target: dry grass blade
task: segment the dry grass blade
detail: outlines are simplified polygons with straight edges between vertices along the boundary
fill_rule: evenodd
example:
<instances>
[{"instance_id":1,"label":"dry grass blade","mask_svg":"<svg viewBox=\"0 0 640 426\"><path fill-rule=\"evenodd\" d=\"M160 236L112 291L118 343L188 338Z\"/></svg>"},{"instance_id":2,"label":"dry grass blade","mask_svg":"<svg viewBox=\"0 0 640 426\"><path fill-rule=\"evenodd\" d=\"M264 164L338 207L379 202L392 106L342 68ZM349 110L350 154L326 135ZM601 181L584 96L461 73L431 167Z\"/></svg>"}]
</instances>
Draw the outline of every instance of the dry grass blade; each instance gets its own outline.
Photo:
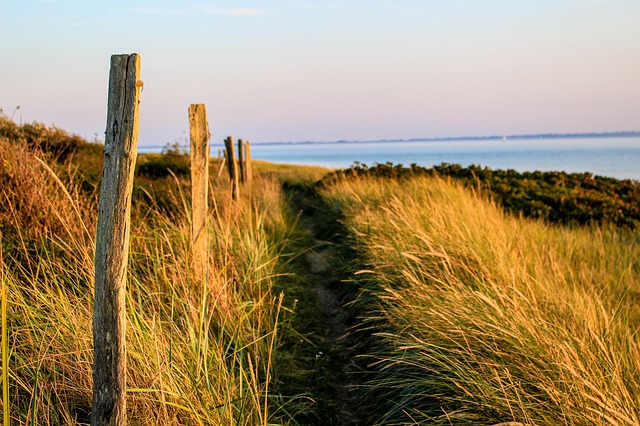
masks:
<instances>
[{"instance_id":1,"label":"dry grass blade","mask_svg":"<svg viewBox=\"0 0 640 426\"><path fill-rule=\"evenodd\" d=\"M76 203L61 180L59 178L55 172L42 160L39 157L35 156L34 157L38 162L50 175L58 185L63 192L69 202L69 205L72 206L73 210L76 214L78 219L84 230L87 236L87 237L91 238L92 236L85 224L82 216Z\"/></svg>"}]
</instances>

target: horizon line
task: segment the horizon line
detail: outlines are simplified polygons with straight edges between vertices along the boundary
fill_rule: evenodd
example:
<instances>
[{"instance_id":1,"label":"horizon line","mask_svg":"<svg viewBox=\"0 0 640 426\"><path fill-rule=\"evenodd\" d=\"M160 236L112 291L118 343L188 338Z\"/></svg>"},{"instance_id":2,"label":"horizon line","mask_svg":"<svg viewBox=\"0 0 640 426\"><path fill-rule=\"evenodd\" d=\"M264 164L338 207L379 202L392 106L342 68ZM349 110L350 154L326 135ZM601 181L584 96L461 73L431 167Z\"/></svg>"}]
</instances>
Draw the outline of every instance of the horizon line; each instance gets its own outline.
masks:
<instances>
[{"instance_id":1,"label":"horizon line","mask_svg":"<svg viewBox=\"0 0 640 426\"><path fill-rule=\"evenodd\" d=\"M625 130L621 131L599 132L546 133L517 134L511 135L460 136L446 137L426 137L364 140L323 140L274 141L254 142L257 145L290 145L313 144L346 144L369 143L421 142L453 141L492 140L497 140L545 139L577 138L600 137L633 137L640 136L640 130ZM162 148L167 146L175 145L170 143L162 145L141 145L150 148ZM224 142L215 142L211 145L219 145L223 146ZM187 147L190 145L186 144L179 147Z\"/></svg>"}]
</instances>

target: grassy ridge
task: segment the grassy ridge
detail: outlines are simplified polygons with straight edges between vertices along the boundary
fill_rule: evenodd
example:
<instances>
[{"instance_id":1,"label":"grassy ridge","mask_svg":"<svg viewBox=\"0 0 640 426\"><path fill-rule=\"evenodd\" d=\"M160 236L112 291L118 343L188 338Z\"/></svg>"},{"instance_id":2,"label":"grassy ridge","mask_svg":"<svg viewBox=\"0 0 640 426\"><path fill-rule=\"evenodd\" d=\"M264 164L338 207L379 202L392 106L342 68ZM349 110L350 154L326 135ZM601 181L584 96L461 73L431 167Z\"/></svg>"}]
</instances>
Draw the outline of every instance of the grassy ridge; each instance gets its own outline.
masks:
<instances>
[{"instance_id":1,"label":"grassy ridge","mask_svg":"<svg viewBox=\"0 0 640 426\"><path fill-rule=\"evenodd\" d=\"M413 178L400 181L367 177L337 180L323 189L322 196L343 212L361 261L358 279L375 306L362 321L361 328L374 328L375 339L364 356L378 372L368 387L369 397L380 403L376 418L378 424L488 424L515 420L527 424L565 425L600 424L634 425L640 422L640 339L637 332L640 321L640 255L637 249L640 239L637 233L616 229L557 227L507 216L496 206L454 184L435 178Z\"/></svg>"}]
</instances>

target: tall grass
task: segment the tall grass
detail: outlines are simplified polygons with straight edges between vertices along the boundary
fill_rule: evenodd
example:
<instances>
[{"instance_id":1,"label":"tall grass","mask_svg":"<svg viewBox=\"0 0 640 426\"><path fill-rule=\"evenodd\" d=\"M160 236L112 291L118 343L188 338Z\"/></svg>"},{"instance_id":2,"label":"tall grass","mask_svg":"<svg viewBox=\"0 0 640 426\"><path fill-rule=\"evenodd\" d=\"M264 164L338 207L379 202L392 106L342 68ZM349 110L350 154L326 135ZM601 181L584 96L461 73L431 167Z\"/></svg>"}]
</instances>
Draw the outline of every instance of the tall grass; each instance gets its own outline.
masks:
<instances>
[{"instance_id":1,"label":"tall grass","mask_svg":"<svg viewBox=\"0 0 640 426\"><path fill-rule=\"evenodd\" d=\"M1 320L2 370L2 392L3 424L9 424L10 420L10 409L9 396L8 375L9 368L8 364L9 356L8 354L9 350L7 326L7 289L4 278L4 268L2 246L2 232L0 232L0 264L1 308Z\"/></svg>"},{"instance_id":2,"label":"tall grass","mask_svg":"<svg viewBox=\"0 0 640 426\"><path fill-rule=\"evenodd\" d=\"M241 200L232 203L223 181L213 182L214 205L209 218L210 251L208 283L204 287L195 285L190 266L189 205L184 182L176 182L169 196L179 208L169 212L160 209L147 191L147 202L134 204L131 230L130 271L127 290L128 411L132 424L262 425L289 421L280 408L289 401L272 393L274 376L279 374L276 359L281 319L285 313L282 297L272 289L277 276L276 264L292 230L282 211L283 202L278 181L257 178L251 191L245 190ZM0 218L4 231L3 283L8 289L7 323L10 353L9 376L12 424L74 424L88 422L91 396L92 341L91 330L94 242L90 230L95 229L95 199L87 198L70 175L60 179L54 175L66 172L58 168L50 168L35 160L33 149L2 139L0 143L0 163L5 165L0 172Z\"/></svg>"},{"instance_id":3,"label":"tall grass","mask_svg":"<svg viewBox=\"0 0 640 426\"><path fill-rule=\"evenodd\" d=\"M363 260L358 278L376 305L362 321L361 328L374 327L374 340L365 356L377 373L368 388L369 397L379 401L378 424L489 424L507 421L541 425L640 425L640 258L638 233L612 229L559 227L508 216L482 197L439 179L419 178L401 181L366 179L343 180L323 189L323 197L345 213L345 223Z\"/></svg>"}]
</instances>

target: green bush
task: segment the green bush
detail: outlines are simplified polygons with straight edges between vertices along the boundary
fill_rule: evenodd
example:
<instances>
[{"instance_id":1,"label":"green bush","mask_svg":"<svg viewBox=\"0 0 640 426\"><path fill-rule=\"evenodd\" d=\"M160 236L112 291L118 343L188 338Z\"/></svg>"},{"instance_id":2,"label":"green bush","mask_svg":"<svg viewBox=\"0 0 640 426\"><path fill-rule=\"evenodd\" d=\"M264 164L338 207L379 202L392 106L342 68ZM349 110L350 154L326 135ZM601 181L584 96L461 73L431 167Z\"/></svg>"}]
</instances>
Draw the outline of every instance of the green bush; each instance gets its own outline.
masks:
<instances>
[{"instance_id":1,"label":"green bush","mask_svg":"<svg viewBox=\"0 0 640 426\"><path fill-rule=\"evenodd\" d=\"M32 149L38 149L44 153L48 154L60 161L64 160L71 155L77 152L81 148L89 143L83 138L53 126L48 127L40 123L35 122L18 125L10 119L0 114L0 136L13 141L20 141L27 144Z\"/></svg>"},{"instance_id":2,"label":"green bush","mask_svg":"<svg viewBox=\"0 0 640 426\"><path fill-rule=\"evenodd\" d=\"M611 224L636 229L640 227L640 186L637 181L628 179L622 180L607 177L595 176L589 173L544 172L537 171L520 173L514 170L493 170L489 168L472 165L468 167L444 163L427 169L413 164L407 167L390 163L378 164L372 167L356 162L351 168L330 173L321 184L327 184L340 178L356 176L374 176L395 179L400 179L416 176L437 176L450 177L461 181L467 186L481 189L492 197L509 212L529 217L543 219L552 223L575 224Z\"/></svg>"},{"instance_id":3,"label":"green bush","mask_svg":"<svg viewBox=\"0 0 640 426\"><path fill-rule=\"evenodd\" d=\"M137 169L137 175L153 179L163 178L170 175L171 172L177 176L187 176L190 172L189 158L185 155L161 155L156 157L155 157L144 163L139 165Z\"/></svg>"}]
</instances>

